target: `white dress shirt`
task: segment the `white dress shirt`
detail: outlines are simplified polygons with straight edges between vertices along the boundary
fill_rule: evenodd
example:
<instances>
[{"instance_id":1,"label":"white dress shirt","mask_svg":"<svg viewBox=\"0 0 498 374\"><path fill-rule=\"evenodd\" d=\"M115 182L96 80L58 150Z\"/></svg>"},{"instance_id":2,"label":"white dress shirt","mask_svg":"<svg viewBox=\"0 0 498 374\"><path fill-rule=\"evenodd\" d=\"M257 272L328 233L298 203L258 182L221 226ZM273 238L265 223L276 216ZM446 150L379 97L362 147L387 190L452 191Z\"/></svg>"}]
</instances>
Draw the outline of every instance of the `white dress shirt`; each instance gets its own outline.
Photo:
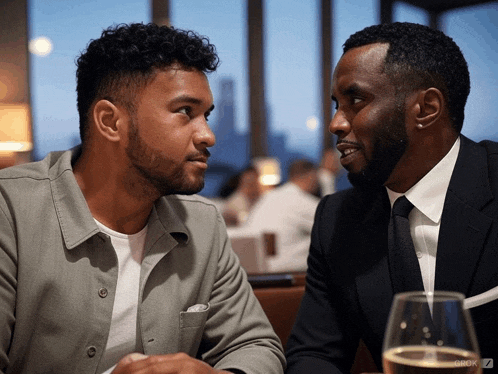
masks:
<instances>
[{"instance_id":1,"label":"white dress shirt","mask_svg":"<svg viewBox=\"0 0 498 374\"><path fill-rule=\"evenodd\" d=\"M387 188L392 209L395 200L403 194L414 206L409 216L410 229L416 254L419 261L425 292L434 292L437 246L442 213L446 194L459 152L460 146L460 138L458 138L446 156L418 182L413 186L404 194L397 193Z\"/></svg>"}]
</instances>

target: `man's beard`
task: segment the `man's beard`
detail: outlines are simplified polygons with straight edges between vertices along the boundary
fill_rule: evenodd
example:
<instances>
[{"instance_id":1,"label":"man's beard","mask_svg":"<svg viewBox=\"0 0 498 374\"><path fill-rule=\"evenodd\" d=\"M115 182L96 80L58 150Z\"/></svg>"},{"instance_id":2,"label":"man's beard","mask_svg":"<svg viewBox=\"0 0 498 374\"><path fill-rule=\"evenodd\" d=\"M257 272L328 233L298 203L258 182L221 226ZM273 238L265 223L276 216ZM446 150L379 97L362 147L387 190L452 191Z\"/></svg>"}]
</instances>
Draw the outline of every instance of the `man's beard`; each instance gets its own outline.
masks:
<instances>
[{"instance_id":1,"label":"man's beard","mask_svg":"<svg viewBox=\"0 0 498 374\"><path fill-rule=\"evenodd\" d=\"M372 158L367 164L364 169L357 173L349 173L348 178L353 186L361 188L369 188L381 186L386 182L397 164L405 152L408 145L407 135L405 125L405 116L404 109L398 104L393 114L383 125L378 125L373 134L374 138Z\"/></svg>"},{"instance_id":2,"label":"man's beard","mask_svg":"<svg viewBox=\"0 0 498 374\"><path fill-rule=\"evenodd\" d=\"M134 168L144 177L160 196L175 194L191 195L200 192L204 186L204 176L198 178L194 181L190 181L186 173L185 168L188 157L193 155L188 155L183 163L178 163L166 157L162 154L146 145L138 132L138 128L135 120L133 119L130 124L129 143L126 152ZM206 154L209 155L209 151L205 150Z\"/></svg>"}]
</instances>

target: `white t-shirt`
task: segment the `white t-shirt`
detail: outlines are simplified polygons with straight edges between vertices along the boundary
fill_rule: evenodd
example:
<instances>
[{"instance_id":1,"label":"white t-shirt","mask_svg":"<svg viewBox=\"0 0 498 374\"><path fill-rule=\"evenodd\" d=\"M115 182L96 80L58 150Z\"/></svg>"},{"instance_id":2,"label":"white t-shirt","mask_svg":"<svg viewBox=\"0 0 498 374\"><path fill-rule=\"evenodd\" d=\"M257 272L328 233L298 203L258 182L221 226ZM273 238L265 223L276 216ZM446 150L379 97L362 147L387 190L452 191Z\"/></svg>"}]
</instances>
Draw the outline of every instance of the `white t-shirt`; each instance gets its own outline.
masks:
<instances>
[{"instance_id":1,"label":"white t-shirt","mask_svg":"<svg viewBox=\"0 0 498 374\"><path fill-rule=\"evenodd\" d=\"M118 260L118 277L110 330L106 347L98 367L97 373L109 373L113 370L116 363L125 355L129 353L136 352L137 332L137 313L139 292L141 263L143 258L147 226L138 233L131 235L122 234L111 229L96 221L97 224L101 231L109 236L116 253Z\"/></svg>"}]
</instances>

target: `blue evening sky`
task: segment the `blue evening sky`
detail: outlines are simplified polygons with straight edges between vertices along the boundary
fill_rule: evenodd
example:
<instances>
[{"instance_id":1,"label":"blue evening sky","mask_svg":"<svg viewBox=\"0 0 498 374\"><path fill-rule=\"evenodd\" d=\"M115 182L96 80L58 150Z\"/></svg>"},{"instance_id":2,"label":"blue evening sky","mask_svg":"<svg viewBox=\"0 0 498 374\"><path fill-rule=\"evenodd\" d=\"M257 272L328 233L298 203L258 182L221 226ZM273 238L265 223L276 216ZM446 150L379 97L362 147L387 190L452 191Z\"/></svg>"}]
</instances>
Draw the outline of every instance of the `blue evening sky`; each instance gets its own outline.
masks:
<instances>
[{"instance_id":1,"label":"blue evening sky","mask_svg":"<svg viewBox=\"0 0 498 374\"><path fill-rule=\"evenodd\" d=\"M102 29L116 23L147 22L151 21L149 1L129 0L114 1L108 0L81 1L77 0L30 0L29 5L30 38L45 36L53 41L53 52L46 57L32 56L31 81L35 145L35 156L38 160L50 151L69 148L79 142L75 87L75 58L85 47L90 39L98 38ZM308 118L320 118L319 20L318 16L319 0L265 0L266 99L269 111L269 123L272 131L285 133L289 147L317 161L320 149L320 129L311 130L305 125ZM498 88L498 1L481 6L471 7L447 13L443 19L443 31L450 35L460 46L469 63L472 87L467 108L463 133L475 140L487 138L498 139L497 113ZM173 26L190 29L208 37L217 47L222 63L218 71L209 77L216 102L220 77L230 77L235 80L236 129L242 133L248 130L247 50L246 43L245 0L171 0ZM351 33L378 22L378 5L376 0L335 0L333 9L334 65L341 54L341 45ZM398 1L394 12L395 20L428 24L427 13ZM215 110L210 123L216 131L217 114Z\"/></svg>"}]
</instances>

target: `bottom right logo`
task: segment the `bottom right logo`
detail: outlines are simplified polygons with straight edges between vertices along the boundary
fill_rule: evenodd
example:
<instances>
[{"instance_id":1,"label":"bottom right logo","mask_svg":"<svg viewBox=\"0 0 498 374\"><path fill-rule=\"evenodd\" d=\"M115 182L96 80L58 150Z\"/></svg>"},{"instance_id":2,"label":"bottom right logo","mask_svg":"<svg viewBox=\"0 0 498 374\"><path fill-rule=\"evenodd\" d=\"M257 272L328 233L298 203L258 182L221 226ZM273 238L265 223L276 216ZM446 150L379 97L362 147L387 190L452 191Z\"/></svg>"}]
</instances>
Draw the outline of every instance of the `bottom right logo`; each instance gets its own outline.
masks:
<instances>
[{"instance_id":1,"label":"bottom right logo","mask_svg":"<svg viewBox=\"0 0 498 374\"><path fill-rule=\"evenodd\" d=\"M491 358L483 358L485 359L481 359L481 367L484 369L489 369L493 368L493 359Z\"/></svg>"}]
</instances>

